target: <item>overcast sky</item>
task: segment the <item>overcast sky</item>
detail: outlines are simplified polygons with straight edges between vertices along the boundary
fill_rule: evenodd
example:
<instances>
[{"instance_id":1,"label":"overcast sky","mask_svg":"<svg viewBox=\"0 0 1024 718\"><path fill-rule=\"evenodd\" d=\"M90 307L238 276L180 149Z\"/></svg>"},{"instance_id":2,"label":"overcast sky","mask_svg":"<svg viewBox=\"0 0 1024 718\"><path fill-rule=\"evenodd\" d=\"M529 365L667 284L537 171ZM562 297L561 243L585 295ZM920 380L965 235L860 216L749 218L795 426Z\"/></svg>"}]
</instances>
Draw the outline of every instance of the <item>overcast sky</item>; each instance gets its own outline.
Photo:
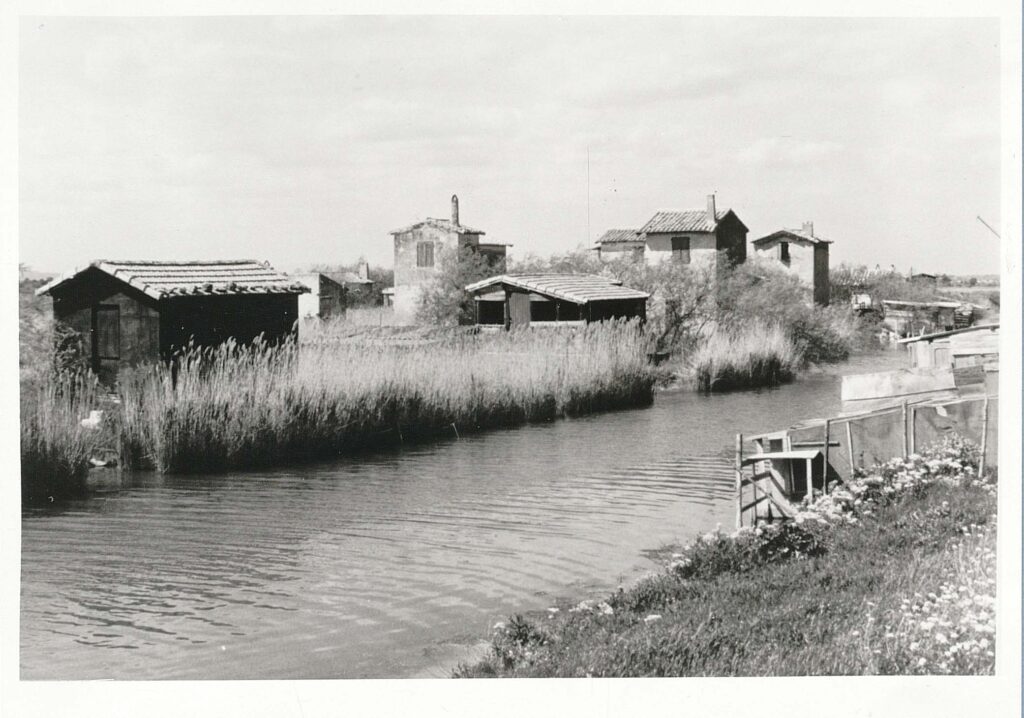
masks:
<instances>
[{"instance_id":1,"label":"overcast sky","mask_svg":"<svg viewBox=\"0 0 1024 718\"><path fill-rule=\"evenodd\" d=\"M391 230L428 216L447 217L451 193L460 195L462 222L486 230L488 239L513 244L512 254L561 252L594 241L606 228L639 228L656 209L702 207L711 192L750 228L749 240L811 219L818 234L834 241L831 260L962 274L999 272L998 242L975 218L999 225L1000 120L998 21L932 18L899 20L569 17L289 17L104 19L63 17L24 20L20 47L20 260L40 270L62 271L96 258L257 258L288 269L309 263L392 262Z\"/></svg>"}]
</instances>

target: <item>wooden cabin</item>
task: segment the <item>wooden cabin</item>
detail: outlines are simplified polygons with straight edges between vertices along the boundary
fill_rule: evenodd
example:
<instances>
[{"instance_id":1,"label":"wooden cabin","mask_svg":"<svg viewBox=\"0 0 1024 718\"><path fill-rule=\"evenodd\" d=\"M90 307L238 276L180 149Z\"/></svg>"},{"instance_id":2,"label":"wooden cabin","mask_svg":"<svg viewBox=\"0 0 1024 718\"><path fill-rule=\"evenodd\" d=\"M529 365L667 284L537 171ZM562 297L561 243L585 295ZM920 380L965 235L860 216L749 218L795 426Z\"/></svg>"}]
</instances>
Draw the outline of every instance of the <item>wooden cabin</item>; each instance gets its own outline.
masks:
<instances>
[{"instance_id":1,"label":"wooden cabin","mask_svg":"<svg viewBox=\"0 0 1024 718\"><path fill-rule=\"evenodd\" d=\"M953 330L957 324L957 310L963 306L955 302L923 302L882 300L883 324L898 337L914 336L926 333Z\"/></svg>"},{"instance_id":2,"label":"wooden cabin","mask_svg":"<svg viewBox=\"0 0 1024 718\"><path fill-rule=\"evenodd\" d=\"M127 261L97 260L86 267L56 278L35 293L52 297L54 319L74 330L81 339L87 361L103 382L113 386L120 369L171 357L175 351L193 343L198 346L213 346L230 339L245 343L261 336L272 343L294 335L298 313L298 297L309 289L263 262L250 260L187 262Z\"/></svg>"},{"instance_id":3,"label":"wooden cabin","mask_svg":"<svg viewBox=\"0 0 1024 718\"><path fill-rule=\"evenodd\" d=\"M960 329L933 333L899 340L898 344L906 347L911 367L959 367L997 363L999 356L999 324L984 324Z\"/></svg>"},{"instance_id":4,"label":"wooden cabin","mask_svg":"<svg viewBox=\"0 0 1024 718\"><path fill-rule=\"evenodd\" d=\"M597 275L559 274L534 274L530 275L499 275L467 286L466 290L474 295L476 324L483 326L503 326L507 329L535 326L571 326L610 319L627 318L646 319L647 293L622 286L617 280Z\"/></svg>"}]
</instances>

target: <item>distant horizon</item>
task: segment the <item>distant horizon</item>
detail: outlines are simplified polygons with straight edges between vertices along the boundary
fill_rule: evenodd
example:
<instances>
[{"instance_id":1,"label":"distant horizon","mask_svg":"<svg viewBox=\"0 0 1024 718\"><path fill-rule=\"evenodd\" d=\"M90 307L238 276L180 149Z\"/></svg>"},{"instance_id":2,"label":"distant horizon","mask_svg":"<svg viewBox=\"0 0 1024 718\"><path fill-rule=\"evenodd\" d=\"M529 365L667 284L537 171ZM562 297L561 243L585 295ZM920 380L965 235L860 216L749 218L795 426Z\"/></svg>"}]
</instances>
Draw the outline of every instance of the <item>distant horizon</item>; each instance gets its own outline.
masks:
<instances>
[{"instance_id":1,"label":"distant horizon","mask_svg":"<svg viewBox=\"0 0 1024 718\"><path fill-rule=\"evenodd\" d=\"M969 275L999 273L1000 242L976 218L1000 228L1000 69L998 20L963 18L488 17L224 16L142 18L24 17L21 27L19 117L20 261L58 273L100 257L170 259L257 257L280 267L354 263L361 256L375 266L391 267L391 229L430 217L446 217L450 195L459 194L463 221L512 246L510 257L558 254L591 245L606 229L639 227L660 207L701 208L711 192L750 228L749 240L812 220L819 235L833 240L831 262Z\"/></svg>"}]
</instances>

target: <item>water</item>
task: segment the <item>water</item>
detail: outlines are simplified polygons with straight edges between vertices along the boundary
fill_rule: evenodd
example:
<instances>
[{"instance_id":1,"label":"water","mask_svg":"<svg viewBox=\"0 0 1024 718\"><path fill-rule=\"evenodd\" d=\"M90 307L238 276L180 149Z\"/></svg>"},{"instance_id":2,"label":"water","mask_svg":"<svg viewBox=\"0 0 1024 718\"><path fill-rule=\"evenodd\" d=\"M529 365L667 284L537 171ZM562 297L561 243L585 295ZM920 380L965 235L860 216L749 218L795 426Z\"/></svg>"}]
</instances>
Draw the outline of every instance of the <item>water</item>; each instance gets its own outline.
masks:
<instances>
[{"instance_id":1,"label":"water","mask_svg":"<svg viewBox=\"0 0 1024 718\"><path fill-rule=\"evenodd\" d=\"M283 678L334 678L443 676L511 612L545 608L561 598L597 597L655 567L644 553L734 521L731 464L734 435L781 428L796 421L838 413L840 380L833 374L810 376L780 389L707 397L687 392L662 392L651 407L474 436L313 466L216 476L165 477L136 474L128 486L54 508L27 511L23 514L21 671L26 679ZM843 368L848 374L877 368L878 358Z\"/></svg>"}]
</instances>

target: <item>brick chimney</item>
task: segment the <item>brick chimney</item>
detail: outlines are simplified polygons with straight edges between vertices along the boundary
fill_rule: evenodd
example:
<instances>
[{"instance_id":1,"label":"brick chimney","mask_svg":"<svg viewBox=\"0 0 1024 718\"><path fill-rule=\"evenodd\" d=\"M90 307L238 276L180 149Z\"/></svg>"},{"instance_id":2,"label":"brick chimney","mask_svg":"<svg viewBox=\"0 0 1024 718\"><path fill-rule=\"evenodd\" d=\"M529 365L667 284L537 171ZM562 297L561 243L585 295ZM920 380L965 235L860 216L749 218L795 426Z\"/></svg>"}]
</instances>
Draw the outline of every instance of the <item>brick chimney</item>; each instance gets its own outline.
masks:
<instances>
[{"instance_id":1,"label":"brick chimney","mask_svg":"<svg viewBox=\"0 0 1024 718\"><path fill-rule=\"evenodd\" d=\"M809 237L814 237L814 233L813 222L805 221L802 228L803 234Z\"/></svg>"},{"instance_id":2,"label":"brick chimney","mask_svg":"<svg viewBox=\"0 0 1024 718\"><path fill-rule=\"evenodd\" d=\"M715 198L715 194L709 194L707 197L707 221L713 226L716 224L717 220Z\"/></svg>"},{"instance_id":3,"label":"brick chimney","mask_svg":"<svg viewBox=\"0 0 1024 718\"><path fill-rule=\"evenodd\" d=\"M453 194L451 200L451 222L454 228L460 226L459 217L459 208L458 199L457 195Z\"/></svg>"}]
</instances>

